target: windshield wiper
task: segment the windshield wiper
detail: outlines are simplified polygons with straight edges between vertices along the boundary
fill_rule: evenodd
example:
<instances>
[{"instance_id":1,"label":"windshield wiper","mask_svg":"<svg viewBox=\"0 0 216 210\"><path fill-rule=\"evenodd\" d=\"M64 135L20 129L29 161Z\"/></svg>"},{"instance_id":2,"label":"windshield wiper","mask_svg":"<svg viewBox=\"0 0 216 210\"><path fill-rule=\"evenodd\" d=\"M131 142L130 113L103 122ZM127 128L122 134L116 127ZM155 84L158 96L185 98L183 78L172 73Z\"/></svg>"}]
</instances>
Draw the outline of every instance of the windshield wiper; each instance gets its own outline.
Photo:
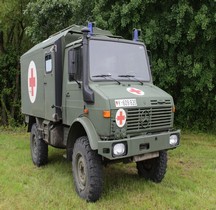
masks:
<instances>
[{"instance_id":1,"label":"windshield wiper","mask_svg":"<svg viewBox=\"0 0 216 210\"><path fill-rule=\"evenodd\" d=\"M132 75L118 75L118 77L121 77L130 78L128 79L132 78L141 83L142 86L144 83L138 79L134 77L136 76Z\"/></svg>"},{"instance_id":2,"label":"windshield wiper","mask_svg":"<svg viewBox=\"0 0 216 210\"><path fill-rule=\"evenodd\" d=\"M105 74L101 74L99 75L95 75L91 77L102 77L107 78L105 77L110 77L112 75L108 74L107 75Z\"/></svg>"},{"instance_id":3,"label":"windshield wiper","mask_svg":"<svg viewBox=\"0 0 216 210\"><path fill-rule=\"evenodd\" d=\"M111 77L111 74L102 74L98 75L91 76L93 77L98 77L105 78L109 78L115 81L120 85L121 84L120 81L116 80L116 79Z\"/></svg>"}]
</instances>

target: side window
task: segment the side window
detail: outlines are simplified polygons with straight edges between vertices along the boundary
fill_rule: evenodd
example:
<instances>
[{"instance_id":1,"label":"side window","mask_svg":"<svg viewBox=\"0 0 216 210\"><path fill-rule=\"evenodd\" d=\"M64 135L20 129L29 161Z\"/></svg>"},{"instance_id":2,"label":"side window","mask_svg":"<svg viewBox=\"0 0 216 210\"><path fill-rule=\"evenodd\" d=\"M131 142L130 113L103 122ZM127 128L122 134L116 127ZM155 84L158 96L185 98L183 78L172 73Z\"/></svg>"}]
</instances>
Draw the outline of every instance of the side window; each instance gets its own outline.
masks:
<instances>
[{"instance_id":1,"label":"side window","mask_svg":"<svg viewBox=\"0 0 216 210\"><path fill-rule=\"evenodd\" d=\"M82 56L82 47L78 47L80 48L74 48L69 51L68 56L68 69L69 81L75 81L73 80L81 81L82 79L82 61L83 63Z\"/></svg>"},{"instance_id":2,"label":"side window","mask_svg":"<svg viewBox=\"0 0 216 210\"><path fill-rule=\"evenodd\" d=\"M46 54L45 57L45 69L46 73L48 73L52 72L52 58L51 54Z\"/></svg>"}]
</instances>

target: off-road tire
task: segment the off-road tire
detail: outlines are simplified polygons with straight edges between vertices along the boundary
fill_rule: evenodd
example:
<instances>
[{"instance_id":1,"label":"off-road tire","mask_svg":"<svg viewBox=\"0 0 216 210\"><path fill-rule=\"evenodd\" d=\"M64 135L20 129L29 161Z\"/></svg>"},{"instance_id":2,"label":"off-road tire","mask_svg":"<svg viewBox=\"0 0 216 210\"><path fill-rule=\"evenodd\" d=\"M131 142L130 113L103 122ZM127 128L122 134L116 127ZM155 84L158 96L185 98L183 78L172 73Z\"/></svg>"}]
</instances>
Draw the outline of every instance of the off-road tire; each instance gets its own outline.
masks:
<instances>
[{"instance_id":1,"label":"off-road tire","mask_svg":"<svg viewBox=\"0 0 216 210\"><path fill-rule=\"evenodd\" d=\"M40 136L39 133L36 122L35 124L32 125L30 139L30 144L32 160L35 165L39 167L43 165L47 164L48 160L48 146Z\"/></svg>"},{"instance_id":2,"label":"off-road tire","mask_svg":"<svg viewBox=\"0 0 216 210\"><path fill-rule=\"evenodd\" d=\"M146 180L150 180L157 183L161 182L165 175L167 166L167 152L165 151L160 151L159 153L159 157L142 161L138 162L137 163L137 167L138 173L140 177L144 177Z\"/></svg>"},{"instance_id":3,"label":"off-road tire","mask_svg":"<svg viewBox=\"0 0 216 210\"><path fill-rule=\"evenodd\" d=\"M82 198L90 202L94 202L98 200L100 197L102 192L103 178L103 173L102 162L101 158L97 153L97 151L91 149L88 139L86 136L81 136L83 137L78 138L75 143L72 156L72 170L74 181L75 188L78 195Z\"/></svg>"}]
</instances>

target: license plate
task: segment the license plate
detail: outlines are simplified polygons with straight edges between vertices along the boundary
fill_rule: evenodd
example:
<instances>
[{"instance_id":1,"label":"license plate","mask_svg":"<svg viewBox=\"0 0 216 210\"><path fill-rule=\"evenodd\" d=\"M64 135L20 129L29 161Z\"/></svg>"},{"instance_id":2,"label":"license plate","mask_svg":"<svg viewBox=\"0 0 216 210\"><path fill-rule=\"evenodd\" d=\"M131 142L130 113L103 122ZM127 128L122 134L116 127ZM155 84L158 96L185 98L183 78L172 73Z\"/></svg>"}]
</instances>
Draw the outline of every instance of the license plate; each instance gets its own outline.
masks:
<instances>
[{"instance_id":1,"label":"license plate","mask_svg":"<svg viewBox=\"0 0 216 210\"><path fill-rule=\"evenodd\" d=\"M137 106L137 102L136 99L117 99L119 100L115 100L115 106L118 107L132 107Z\"/></svg>"}]
</instances>

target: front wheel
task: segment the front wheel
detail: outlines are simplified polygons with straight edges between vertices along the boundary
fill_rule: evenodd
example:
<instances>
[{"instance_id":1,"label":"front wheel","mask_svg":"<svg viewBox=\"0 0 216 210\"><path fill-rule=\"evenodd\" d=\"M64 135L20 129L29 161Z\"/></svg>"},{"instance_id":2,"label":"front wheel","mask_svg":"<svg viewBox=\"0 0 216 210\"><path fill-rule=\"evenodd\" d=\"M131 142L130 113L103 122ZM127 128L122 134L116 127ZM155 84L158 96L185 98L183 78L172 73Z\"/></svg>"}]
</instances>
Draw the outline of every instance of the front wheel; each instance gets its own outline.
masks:
<instances>
[{"instance_id":1,"label":"front wheel","mask_svg":"<svg viewBox=\"0 0 216 210\"><path fill-rule=\"evenodd\" d=\"M138 162L137 163L137 167L138 173L142 178L143 176L146 180L150 180L157 183L161 182L165 175L167 166L167 152L165 151L160 151L159 153L159 157L142 161Z\"/></svg>"},{"instance_id":2,"label":"front wheel","mask_svg":"<svg viewBox=\"0 0 216 210\"><path fill-rule=\"evenodd\" d=\"M88 139L86 136L84 136L77 139L74 146L72 158L72 169L74 181L75 186L77 194L82 198L88 201L93 202L97 201L100 197L102 192L103 179L102 172L102 161L100 157L97 153L97 152L91 149Z\"/></svg>"}]
</instances>

